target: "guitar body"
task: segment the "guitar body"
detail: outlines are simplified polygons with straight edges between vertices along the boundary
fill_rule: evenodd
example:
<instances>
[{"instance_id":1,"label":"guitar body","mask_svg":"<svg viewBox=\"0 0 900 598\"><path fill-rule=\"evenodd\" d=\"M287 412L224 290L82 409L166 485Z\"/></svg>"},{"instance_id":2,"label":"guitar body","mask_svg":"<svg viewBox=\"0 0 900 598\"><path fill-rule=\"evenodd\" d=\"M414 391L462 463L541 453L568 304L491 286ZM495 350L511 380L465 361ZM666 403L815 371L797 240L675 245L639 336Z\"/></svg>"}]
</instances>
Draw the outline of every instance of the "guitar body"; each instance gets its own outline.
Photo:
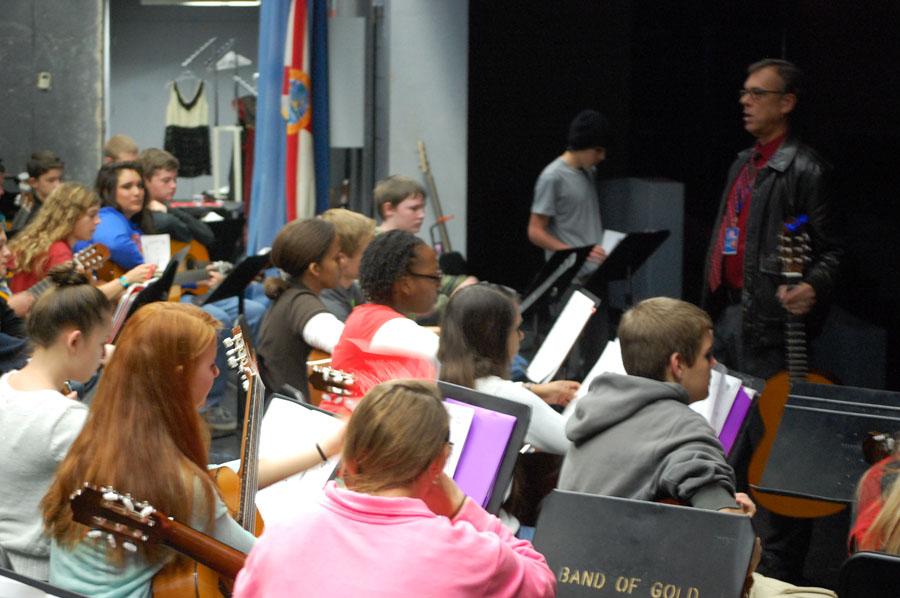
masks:
<instances>
[{"instance_id":1,"label":"guitar body","mask_svg":"<svg viewBox=\"0 0 900 598\"><path fill-rule=\"evenodd\" d=\"M819 384L833 384L831 380L820 374L810 372L808 368L806 328L802 317L787 313L784 325L786 371L780 372L768 379L758 402L760 412L764 425L764 435L751 458L748 470L748 478L753 496L757 503L772 512L780 515L797 518L816 518L835 514L844 509L845 505L833 502L783 496L760 491L752 487L759 484L768 461L791 389L792 381L803 381ZM810 236L803 230L808 220L807 216L799 216L786 222L779 238L779 250L783 283L789 288L801 282L805 266L811 259Z\"/></svg>"},{"instance_id":2,"label":"guitar body","mask_svg":"<svg viewBox=\"0 0 900 598\"><path fill-rule=\"evenodd\" d=\"M207 598L217 598L228 594L222 591L227 588L228 581L221 578L216 571L195 561L185 563L181 560L171 563L154 576L152 588L154 598L180 598L184 597ZM225 504L232 515L238 512L240 505L241 479L230 467L219 467L211 472ZM259 538L264 528L264 523L257 509L254 534Z\"/></svg>"},{"instance_id":3,"label":"guitar body","mask_svg":"<svg viewBox=\"0 0 900 598\"><path fill-rule=\"evenodd\" d=\"M192 240L188 243L172 240L170 243L170 255L174 255L186 247L188 248L185 258L179 265L178 272L183 272L189 270L204 268L210 261L208 249L196 240ZM178 302L183 293L198 295L202 295L209 292L209 287L205 284L199 284L189 287L173 284L170 288L168 300Z\"/></svg>"},{"instance_id":4,"label":"guitar body","mask_svg":"<svg viewBox=\"0 0 900 598\"><path fill-rule=\"evenodd\" d=\"M185 562L172 562L154 576L152 584L152 595L156 598L188 598L192 597L213 598L218 598L226 596L218 573L209 568L199 564L195 561Z\"/></svg>"},{"instance_id":5,"label":"guitar body","mask_svg":"<svg viewBox=\"0 0 900 598\"><path fill-rule=\"evenodd\" d=\"M786 371L782 371L769 378L760 396L758 403L765 430L764 435L751 458L748 470L748 480L752 486L759 484L770 455L791 388L791 375ZM800 518L811 518L828 516L839 512L844 509L845 505L830 502L783 496L760 491L750 487L753 498L758 504L775 513L786 516ZM818 384L833 384L830 380L821 374L809 373L803 378L806 382Z\"/></svg>"}]
</instances>

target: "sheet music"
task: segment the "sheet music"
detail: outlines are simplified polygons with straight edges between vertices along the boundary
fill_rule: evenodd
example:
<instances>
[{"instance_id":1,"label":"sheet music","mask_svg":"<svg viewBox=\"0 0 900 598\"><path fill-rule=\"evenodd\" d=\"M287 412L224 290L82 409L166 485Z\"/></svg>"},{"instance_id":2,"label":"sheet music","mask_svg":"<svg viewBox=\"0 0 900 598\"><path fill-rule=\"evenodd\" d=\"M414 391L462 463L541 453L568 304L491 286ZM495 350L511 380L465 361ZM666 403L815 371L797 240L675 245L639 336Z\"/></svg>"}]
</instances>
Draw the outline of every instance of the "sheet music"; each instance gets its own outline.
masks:
<instances>
[{"instance_id":1,"label":"sheet music","mask_svg":"<svg viewBox=\"0 0 900 598\"><path fill-rule=\"evenodd\" d=\"M741 386L741 382L738 378L728 375L723 365L716 365L711 372L708 397L701 401L690 403L690 408L704 417L715 431L717 435L721 433Z\"/></svg>"},{"instance_id":2,"label":"sheet music","mask_svg":"<svg viewBox=\"0 0 900 598\"><path fill-rule=\"evenodd\" d=\"M341 425L341 421L337 418L290 401L273 397L261 424L259 452L262 458L275 457L292 454L306 446L311 446L314 442ZM321 496L323 488L334 472L339 462L339 455L326 461L259 491L256 500L257 507L267 523L288 520L296 513L298 504L316 500Z\"/></svg>"},{"instance_id":3,"label":"sheet music","mask_svg":"<svg viewBox=\"0 0 900 598\"><path fill-rule=\"evenodd\" d=\"M543 383L550 380L562 364L585 325L595 310L596 300L589 296L584 291L576 290L572 295L557 319L544 342L535 355L526 373L529 380L538 383Z\"/></svg>"},{"instance_id":4,"label":"sheet music","mask_svg":"<svg viewBox=\"0 0 900 598\"><path fill-rule=\"evenodd\" d=\"M474 416L474 409L463 405L453 403L443 402L449 416L451 451L444 468L444 473L452 478L456 471L459 460L471 427Z\"/></svg>"},{"instance_id":5,"label":"sheet music","mask_svg":"<svg viewBox=\"0 0 900 598\"><path fill-rule=\"evenodd\" d=\"M626 237L628 233L626 233L609 229L605 229L603 233L600 245L605 251L607 255L610 255L617 245Z\"/></svg>"},{"instance_id":6,"label":"sheet music","mask_svg":"<svg viewBox=\"0 0 900 598\"><path fill-rule=\"evenodd\" d=\"M594 378L603 373L609 373L626 374L621 353L621 347L618 337L608 342L601 355L583 380L581 386L576 394L576 399L587 394L590 384Z\"/></svg>"},{"instance_id":7,"label":"sheet music","mask_svg":"<svg viewBox=\"0 0 900 598\"><path fill-rule=\"evenodd\" d=\"M171 258L171 243L169 234L156 234L154 235L141 235L141 245L145 263L149 263L156 264L160 271L165 269Z\"/></svg>"},{"instance_id":8,"label":"sheet music","mask_svg":"<svg viewBox=\"0 0 900 598\"><path fill-rule=\"evenodd\" d=\"M601 355L597 361L585 377L576 393L575 397L564 409L562 413L563 417L567 419L573 413L579 399L587 394L591 382L598 376L604 373L611 373L626 374L622 361L621 352L621 348L618 337L608 342Z\"/></svg>"}]
</instances>

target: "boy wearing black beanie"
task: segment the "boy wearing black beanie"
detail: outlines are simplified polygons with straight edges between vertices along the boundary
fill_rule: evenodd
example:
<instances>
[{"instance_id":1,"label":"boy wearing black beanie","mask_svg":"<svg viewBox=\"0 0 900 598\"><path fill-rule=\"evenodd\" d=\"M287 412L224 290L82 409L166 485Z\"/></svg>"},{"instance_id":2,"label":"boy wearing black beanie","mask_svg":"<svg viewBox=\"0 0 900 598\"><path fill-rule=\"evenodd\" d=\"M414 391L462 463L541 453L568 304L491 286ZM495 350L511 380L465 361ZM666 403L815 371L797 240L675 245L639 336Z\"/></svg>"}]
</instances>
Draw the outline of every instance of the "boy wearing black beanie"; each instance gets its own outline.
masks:
<instances>
[{"instance_id":1,"label":"boy wearing black beanie","mask_svg":"<svg viewBox=\"0 0 900 598\"><path fill-rule=\"evenodd\" d=\"M578 277L582 282L606 259L606 254L600 245L603 230L601 222L595 175L596 166L605 159L610 135L609 121L602 114L593 110L584 110L573 119L569 128L567 149L544 169L537 179L528 227L528 237L532 243L546 250L548 258L553 251L588 245L595 245Z\"/></svg>"}]
</instances>

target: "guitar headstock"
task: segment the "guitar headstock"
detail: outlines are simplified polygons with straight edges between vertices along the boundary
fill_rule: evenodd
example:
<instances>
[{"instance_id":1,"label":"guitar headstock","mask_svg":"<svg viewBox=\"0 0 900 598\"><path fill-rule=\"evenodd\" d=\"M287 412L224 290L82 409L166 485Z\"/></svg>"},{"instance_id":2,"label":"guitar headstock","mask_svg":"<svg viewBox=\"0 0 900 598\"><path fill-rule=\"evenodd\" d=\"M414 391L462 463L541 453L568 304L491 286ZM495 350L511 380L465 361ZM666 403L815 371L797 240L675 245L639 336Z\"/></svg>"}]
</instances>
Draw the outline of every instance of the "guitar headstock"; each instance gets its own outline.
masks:
<instances>
[{"instance_id":1,"label":"guitar headstock","mask_svg":"<svg viewBox=\"0 0 900 598\"><path fill-rule=\"evenodd\" d=\"M351 374L328 366L320 365L312 365L308 378L309 384L319 391L341 396L350 394L355 383L355 377Z\"/></svg>"},{"instance_id":2,"label":"guitar headstock","mask_svg":"<svg viewBox=\"0 0 900 598\"><path fill-rule=\"evenodd\" d=\"M131 552L136 552L138 544L154 541L158 542L163 540L163 531L160 522L166 519L165 515L158 512L148 503L136 500L128 494L121 494L108 487L98 487L87 483L69 497L74 520L92 529L87 536L94 538L106 537L111 546L115 547L117 537L121 540L123 548Z\"/></svg>"},{"instance_id":3,"label":"guitar headstock","mask_svg":"<svg viewBox=\"0 0 900 598\"><path fill-rule=\"evenodd\" d=\"M419 140L417 143L420 170L426 174L429 172L430 168L426 152L425 145L424 141Z\"/></svg>"},{"instance_id":4,"label":"guitar headstock","mask_svg":"<svg viewBox=\"0 0 900 598\"><path fill-rule=\"evenodd\" d=\"M802 215L785 222L779 239L779 258L781 262L781 270L784 277L793 282L798 281L802 278L806 266L811 260L810 236L806 230L808 219L807 215Z\"/></svg>"},{"instance_id":5,"label":"guitar headstock","mask_svg":"<svg viewBox=\"0 0 900 598\"><path fill-rule=\"evenodd\" d=\"M103 265L110 257L109 249L104 244L95 243L76 253L73 257L74 263L82 266L87 271L96 269Z\"/></svg>"},{"instance_id":6,"label":"guitar headstock","mask_svg":"<svg viewBox=\"0 0 900 598\"><path fill-rule=\"evenodd\" d=\"M240 373L242 386L245 391L249 391L251 379L259 379L259 369L255 351L246 321L241 317L237 326L232 328L232 335L223 339L223 343L227 348L226 352L228 365Z\"/></svg>"}]
</instances>

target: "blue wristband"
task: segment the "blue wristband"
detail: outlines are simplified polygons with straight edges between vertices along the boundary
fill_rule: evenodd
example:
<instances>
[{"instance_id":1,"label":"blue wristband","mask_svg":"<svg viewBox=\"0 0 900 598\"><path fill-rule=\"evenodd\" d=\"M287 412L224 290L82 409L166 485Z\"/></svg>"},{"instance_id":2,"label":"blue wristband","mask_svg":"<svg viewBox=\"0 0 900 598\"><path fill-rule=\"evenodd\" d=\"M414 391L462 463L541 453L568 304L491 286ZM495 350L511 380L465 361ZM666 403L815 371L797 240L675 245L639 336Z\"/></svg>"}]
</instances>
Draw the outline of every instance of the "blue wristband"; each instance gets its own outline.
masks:
<instances>
[{"instance_id":1,"label":"blue wristband","mask_svg":"<svg viewBox=\"0 0 900 598\"><path fill-rule=\"evenodd\" d=\"M127 289L130 284L124 275L121 275L118 280L124 289Z\"/></svg>"}]
</instances>

